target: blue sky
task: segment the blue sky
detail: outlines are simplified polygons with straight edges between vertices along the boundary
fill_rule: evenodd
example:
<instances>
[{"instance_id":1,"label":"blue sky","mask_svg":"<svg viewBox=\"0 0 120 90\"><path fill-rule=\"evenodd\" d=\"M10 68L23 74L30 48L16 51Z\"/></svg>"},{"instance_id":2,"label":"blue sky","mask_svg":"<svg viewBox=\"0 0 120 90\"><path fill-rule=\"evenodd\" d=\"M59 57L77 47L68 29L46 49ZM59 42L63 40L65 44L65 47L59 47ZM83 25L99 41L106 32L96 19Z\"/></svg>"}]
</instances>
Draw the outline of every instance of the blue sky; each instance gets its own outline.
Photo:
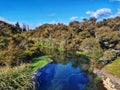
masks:
<instances>
[{"instance_id":1,"label":"blue sky","mask_svg":"<svg viewBox=\"0 0 120 90\"><path fill-rule=\"evenodd\" d=\"M21 23L25 23L30 25L34 27L35 26L45 23L55 23L60 22L65 23L69 23L70 21L77 20L81 21L84 18L96 17L99 21L100 20L104 18L108 18L111 17L120 16L120 0L0 0L0 20L7 21L5 22L13 23L17 22L17 21Z\"/></svg>"}]
</instances>

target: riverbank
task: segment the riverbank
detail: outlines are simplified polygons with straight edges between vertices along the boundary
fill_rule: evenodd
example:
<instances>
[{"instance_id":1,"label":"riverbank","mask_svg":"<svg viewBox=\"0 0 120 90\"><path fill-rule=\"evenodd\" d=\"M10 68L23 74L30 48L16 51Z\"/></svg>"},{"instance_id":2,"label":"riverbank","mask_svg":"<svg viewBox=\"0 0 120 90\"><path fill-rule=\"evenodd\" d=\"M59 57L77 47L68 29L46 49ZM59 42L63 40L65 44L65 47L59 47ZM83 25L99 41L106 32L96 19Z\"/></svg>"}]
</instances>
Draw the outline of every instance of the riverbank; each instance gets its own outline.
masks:
<instances>
[{"instance_id":1,"label":"riverbank","mask_svg":"<svg viewBox=\"0 0 120 90\"><path fill-rule=\"evenodd\" d=\"M32 82L33 82L31 78L32 78L32 76L37 69L40 68L44 67L45 65L51 62L51 58L50 60L49 56L41 56L43 57L33 58L32 62L33 61L32 63L21 64L20 66L10 67L0 67L0 73L1 71L0 76L0 90L17 90L15 89L20 90L32 90L33 86L34 87Z\"/></svg>"},{"instance_id":2,"label":"riverbank","mask_svg":"<svg viewBox=\"0 0 120 90\"><path fill-rule=\"evenodd\" d=\"M101 77L105 88L108 90L120 90L120 78L117 77L111 74L110 74L104 69L98 70L100 69L94 68L94 73Z\"/></svg>"}]
</instances>

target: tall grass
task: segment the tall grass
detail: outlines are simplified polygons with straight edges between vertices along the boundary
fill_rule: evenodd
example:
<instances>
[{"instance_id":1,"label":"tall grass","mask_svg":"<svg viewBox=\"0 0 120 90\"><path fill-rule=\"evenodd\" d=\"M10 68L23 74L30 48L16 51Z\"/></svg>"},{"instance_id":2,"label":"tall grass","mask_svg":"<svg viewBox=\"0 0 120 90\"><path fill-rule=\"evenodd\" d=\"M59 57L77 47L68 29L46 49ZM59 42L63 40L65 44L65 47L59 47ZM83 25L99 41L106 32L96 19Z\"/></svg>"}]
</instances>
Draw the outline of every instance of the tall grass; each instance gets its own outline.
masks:
<instances>
[{"instance_id":1,"label":"tall grass","mask_svg":"<svg viewBox=\"0 0 120 90\"><path fill-rule=\"evenodd\" d=\"M11 68L12 67L4 67L1 69L0 70L1 74L0 72L0 90L28 90L32 89L32 83L30 78L32 74L31 73L30 71L29 73L29 66L31 65L27 64L23 64L23 65Z\"/></svg>"},{"instance_id":2,"label":"tall grass","mask_svg":"<svg viewBox=\"0 0 120 90\"><path fill-rule=\"evenodd\" d=\"M50 62L51 62L51 58L50 60L49 56L41 56L43 57L33 58L33 62L30 64L23 64L19 66L13 67L0 67L0 90L32 90L33 85L32 76L35 71L39 68L42 68L43 67Z\"/></svg>"},{"instance_id":3,"label":"tall grass","mask_svg":"<svg viewBox=\"0 0 120 90\"><path fill-rule=\"evenodd\" d=\"M50 58L50 56L40 56L42 57L34 58L32 60L33 62L30 67L30 70L35 71L39 68L45 67L44 66L52 61Z\"/></svg>"}]
</instances>

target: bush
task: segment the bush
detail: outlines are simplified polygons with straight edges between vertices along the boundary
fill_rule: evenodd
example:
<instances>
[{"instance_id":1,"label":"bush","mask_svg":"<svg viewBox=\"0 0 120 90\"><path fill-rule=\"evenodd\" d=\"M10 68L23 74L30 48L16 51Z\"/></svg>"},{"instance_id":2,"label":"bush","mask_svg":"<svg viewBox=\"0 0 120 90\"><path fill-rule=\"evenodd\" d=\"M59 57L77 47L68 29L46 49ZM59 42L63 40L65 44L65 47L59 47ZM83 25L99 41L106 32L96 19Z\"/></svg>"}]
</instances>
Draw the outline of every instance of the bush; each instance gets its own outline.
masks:
<instances>
[{"instance_id":1,"label":"bush","mask_svg":"<svg viewBox=\"0 0 120 90\"><path fill-rule=\"evenodd\" d=\"M103 54L103 50L99 47L101 46L96 46L94 47L90 50L88 51L87 55L93 60L98 61L101 56L102 58Z\"/></svg>"},{"instance_id":2,"label":"bush","mask_svg":"<svg viewBox=\"0 0 120 90\"><path fill-rule=\"evenodd\" d=\"M106 50L105 52L104 50L103 57L100 58L100 60L104 60L102 61L107 63L110 62L116 58L116 52L113 50Z\"/></svg>"},{"instance_id":3,"label":"bush","mask_svg":"<svg viewBox=\"0 0 120 90\"><path fill-rule=\"evenodd\" d=\"M88 38L86 39L82 42L82 46L85 50L86 51L86 55L88 55L91 59L96 61L99 60L100 56L101 58L103 54L103 51L101 47L100 46L99 42L94 38Z\"/></svg>"}]
</instances>

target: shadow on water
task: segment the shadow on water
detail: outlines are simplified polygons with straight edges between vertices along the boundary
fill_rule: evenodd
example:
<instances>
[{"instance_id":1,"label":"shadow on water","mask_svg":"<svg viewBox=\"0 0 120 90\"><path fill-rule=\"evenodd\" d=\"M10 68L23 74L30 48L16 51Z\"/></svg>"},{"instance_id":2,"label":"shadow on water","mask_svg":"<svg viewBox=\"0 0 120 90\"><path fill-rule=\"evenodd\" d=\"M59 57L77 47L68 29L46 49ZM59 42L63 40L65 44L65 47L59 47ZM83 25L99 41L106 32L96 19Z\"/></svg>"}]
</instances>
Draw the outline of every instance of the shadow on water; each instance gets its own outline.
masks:
<instances>
[{"instance_id":1,"label":"shadow on water","mask_svg":"<svg viewBox=\"0 0 120 90\"><path fill-rule=\"evenodd\" d=\"M107 90L103 87L102 82L102 81L98 79L96 75L91 72L91 64L89 59L85 56L76 55L75 52L57 52L53 50L54 51L47 52L49 51L45 51L45 53L52 56L51 59L52 57L53 62L52 62L48 64L44 67L40 69L37 70L35 76L34 81L35 79L36 86L36 90Z\"/></svg>"}]
</instances>

